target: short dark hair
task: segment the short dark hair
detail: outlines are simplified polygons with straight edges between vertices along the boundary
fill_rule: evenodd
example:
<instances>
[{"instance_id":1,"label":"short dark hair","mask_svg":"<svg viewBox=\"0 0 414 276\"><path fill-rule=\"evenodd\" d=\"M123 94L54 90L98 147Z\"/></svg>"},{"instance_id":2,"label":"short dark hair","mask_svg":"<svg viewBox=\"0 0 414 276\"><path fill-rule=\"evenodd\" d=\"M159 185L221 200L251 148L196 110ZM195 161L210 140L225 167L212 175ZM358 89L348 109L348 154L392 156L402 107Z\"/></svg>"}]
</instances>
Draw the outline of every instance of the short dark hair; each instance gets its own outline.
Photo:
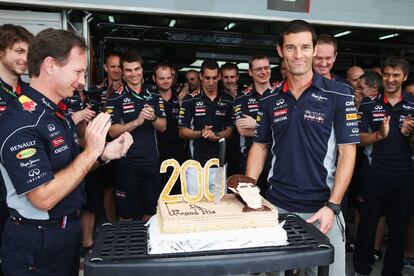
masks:
<instances>
[{"instance_id":1,"label":"short dark hair","mask_svg":"<svg viewBox=\"0 0 414 276\"><path fill-rule=\"evenodd\" d=\"M399 68L402 70L404 74L408 76L409 72L410 66L407 60L404 58L400 56L391 56L385 60L382 67L382 72L383 72L385 67L398 68Z\"/></svg>"},{"instance_id":2,"label":"short dark hair","mask_svg":"<svg viewBox=\"0 0 414 276\"><path fill-rule=\"evenodd\" d=\"M229 62L224 63L220 68L221 73L222 72L226 70L235 70L238 76L239 72L239 70L237 65L235 63Z\"/></svg>"},{"instance_id":3,"label":"short dark hair","mask_svg":"<svg viewBox=\"0 0 414 276\"><path fill-rule=\"evenodd\" d=\"M337 51L337 40L333 37L331 35L325 34L320 34L317 38L317 44L325 44L332 45L334 48L334 53L338 52Z\"/></svg>"},{"instance_id":4,"label":"short dark hair","mask_svg":"<svg viewBox=\"0 0 414 276\"><path fill-rule=\"evenodd\" d=\"M120 62L121 68L123 68L123 62L139 62L142 68L143 66L143 61L142 57L134 50L132 49L128 49L122 54Z\"/></svg>"},{"instance_id":5,"label":"short dark hair","mask_svg":"<svg viewBox=\"0 0 414 276\"><path fill-rule=\"evenodd\" d=\"M249 66L249 69L252 69L253 65L253 62L257 60L267 59L270 63L269 57L263 54L256 54L258 55L254 55L249 58L248 62Z\"/></svg>"},{"instance_id":6,"label":"short dark hair","mask_svg":"<svg viewBox=\"0 0 414 276\"><path fill-rule=\"evenodd\" d=\"M315 47L317 41L317 37L316 32L312 25L307 22L303 20L294 20L289 22L283 26L281 34L278 39L278 43L279 47L283 47L284 41L284 36L292 33L309 32L311 33L312 37L313 46Z\"/></svg>"},{"instance_id":7,"label":"short dark hair","mask_svg":"<svg viewBox=\"0 0 414 276\"><path fill-rule=\"evenodd\" d=\"M172 73L173 67L171 63L164 62L160 62L156 64L153 70L153 74L154 76L156 75L156 71L161 68L165 69L166 68L172 69L171 70Z\"/></svg>"},{"instance_id":8,"label":"short dark hair","mask_svg":"<svg viewBox=\"0 0 414 276\"><path fill-rule=\"evenodd\" d=\"M206 69L213 70L218 70L220 73L220 69L218 64L217 61L213 60L206 60L202 63L201 67L200 72L203 75Z\"/></svg>"},{"instance_id":9,"label":"short dark hair","mask_svg":"<svg viewBox=\"0 0 414 276\"><path fill-rule=\"evenodd\" d=\"M113 56L115 56L121 58L121 56L122 56L120 52L116 51L109 51L111 52L107 52L105 55L105 64L107 63L109 58Z\"/></svg>"},{"instance_id":10,"label":"short dark hair","mask_svg":"<svg viewBox=\"0 0 414 276\"><path fill-rule=\"evenodd\" d=\"M1 26L0 27L0 51L4 51L5 49L10 48L16 43L22 41L27 43L29 45L34 36L33 34L23 27L18 25L9 24L5 24Z\"/></svg>"},{"instance_id":11,"label":"short dark hair","mask_svg":"<svg viewBox=\"0 0 414 276\"><path fill-rule=\"evenodd\" d=\"M36 35L31 42L28 52L28 65L29 77L38 77L40 74L40 67L46 57L51 57L57 61L61 66L65 65L72 49L78 47L83 50L87 50L87 46L83 38L69 31L50 28L43 30Z\"/></svg>"},{"instance_id":12,"label":"short dark hair","mask_svg":"<svg viewBox=\"0 0 414 276\"><path fill-rule=\"evenodd\" d=\"M364 70L364 74L359 77L359 79L364 79L366 85L372 88L373 87L376 85L378 91L382 89L382 81L381 77L378 73L371 70Z\"/></svg>"}]
</instances>

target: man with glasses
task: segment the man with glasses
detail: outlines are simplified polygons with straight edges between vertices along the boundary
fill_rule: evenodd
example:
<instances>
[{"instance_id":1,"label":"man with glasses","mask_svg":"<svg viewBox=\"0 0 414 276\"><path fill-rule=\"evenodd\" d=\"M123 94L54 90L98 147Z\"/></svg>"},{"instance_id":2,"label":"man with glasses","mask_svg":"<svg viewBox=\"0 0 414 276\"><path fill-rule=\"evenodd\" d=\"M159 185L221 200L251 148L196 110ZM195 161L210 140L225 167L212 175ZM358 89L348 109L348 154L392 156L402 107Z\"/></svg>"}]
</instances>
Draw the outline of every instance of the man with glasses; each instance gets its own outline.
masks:
<instances>
[{"instance_id":1,"label":"man with glasses","mask_svg":"<svg viewBox=\"0 0 414 276\"><path fill-rule=\"evenodd\" d=\"M249 74L253 80L253 85L240 93L236 97L233 110L234 114L235 124L240 135L240 169L244 172L246 165L247 155L253 142L253 137L255 136L256 124L256 118L260 103L260 100L273 89L270 83L271 70L269 59L266 55L254 55L249 60ZM257 182L263 196L265 196L268 184L266 179L270 168L270 159L268 158L265 166Z\"/></svg>"}]
</instances>

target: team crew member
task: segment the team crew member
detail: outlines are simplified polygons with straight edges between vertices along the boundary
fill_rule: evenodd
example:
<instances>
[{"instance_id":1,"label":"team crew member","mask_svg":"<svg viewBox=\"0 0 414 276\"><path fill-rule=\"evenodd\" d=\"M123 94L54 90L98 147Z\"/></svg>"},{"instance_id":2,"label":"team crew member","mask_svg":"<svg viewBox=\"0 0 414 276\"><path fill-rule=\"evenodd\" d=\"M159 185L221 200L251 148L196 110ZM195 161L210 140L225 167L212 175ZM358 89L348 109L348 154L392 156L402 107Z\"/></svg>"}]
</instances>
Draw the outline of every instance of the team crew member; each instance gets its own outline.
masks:
<instances>
[{"instance_id":1,"label":"team crew member","mask_svg":"<svg viewBox=\"0 0 414 276\"><path fill-rule=\"evenodd\" d=\"M31 43L28 55L28 66L31 86L25 86L21 96L9 106L6 112L0 119L0 141L2 141L0 149L0 168L5 180L10 218L7 222L3 235L3 243L1 249L3 272L7 275L78 275L80 230L77 211L85 201L82 180L98 158L105 160L117 158L126 153L132 142L131 136L127 133L105 146L105 135L110 126L109 114L101 114L88 125L85 135L85 150L80 154L76 142L73 121L59 110L57 105L61 100L72 95L75 88L79 85L84 85L86 68L86 46L83 40L70 32L61 30L46 29L38 34Z\"/></svg>"},{"instance_id":2,"label":"team crew member","mask_svg":"<svg viewBox=\"0 0 414 276\"><path fill-rule=\"evenodd\" d=\"M218 83L220 79L220 72L219 67L216 61L207 60L202 63L200 74L201 89L196 91L184 98L180 111L179 122L179 133L181 138L189 140L190 154L191 158L199 162L204 166L205 162L212 158L218 158L219 150L219 145L218 140L221 138L230 139L232 130L232 108L233 100L231 96L218 89ZM197 194L197 190L196 171L192 168L187 169L187 187L189 194ZM213 186L215 169L210 169L210 191L213 191Z\"/></svg>"},{"instance_id":3,"label":"team crew member","mask_svg":"<svg viewBox=\"0 0 414 276\"><path fill-rule=\"evenodd\" d=\"M122 80L122 71L120 62L121 56L118 52L109 52L105 59L105 63L103 66L105 72L108 76L102 82L92 89L86 92L87 97L91 106L93 110L97 113L105 111L105 106L107 100L113 92L117 91L123 88L124 84Z\"/></svg>"},{"instance_id":4,"label":"team crew member","mask_svg":"<svg viewBox=\"0 0 414 276\"><path fill-rule=\"evenodd\" d=\"M335 248L335 261L329 270L332 275L345 275L345 256L344 223L340 208L341 201L352 175L355 160L356 144L359 140L357 128L347 124L356 121L357 116L352 97L347 87L341 83L328 80L312 72L312 59L315 55L316 33L310 24L301 20L295 20L285 24L277 45L277 51L284 60L288 71L287 78L279 88L261 100L257 120L257 134L248 156L246 175L258 180L263 167L268 150L271 145L272 165L268 180L271 186L267 198L279 208L279 212L294 212L313 223L328 237Z\"/></svg>"},{"instance_id":5,"label":"team crew member","mask_svg":"<svg viewBox=\"0 0 414 276\"><path fill-rule=\"evenodd\" d=\"M111 162L108 164L97 168L89 173L86 178L86 185L85 189L87 196L87 201L82 210L80 219L82 231L82 254L90 249L93 244L93 237L95 226L96 215L100 213L103 207L107 222L114 222L116 213L115 208L115 172L116 162ZM87 103L96 113L105 112L106 102L112 93L122 89L123 85L122 76L122 72L120 64L120 54L116 52L109 52L106 56L103 68L107 76L100 84L86 92L87 98ZM111 137L107 136L107 142L111 141Z\"/></svg>"},{"instance_id":6,"label":"team crew member","mask_svg":"<svg viewBox=\"0 0 414 276\"><path fill-rule=\"evenodd\" d=\"M180 91L178 95L178 98L181 102L188 94L192 94L195 91L199 90L200 86L200 84L199 75L197 71L193 69L186 71L185 77L185 81L184 85Z\"/></svg>"},{"instance_id":7,"label":"team crew member","mask_svg":"<svg viewBox=\"0 0 414 276\"><path fill-rule=\"evenodd\" d=\"M275 87L272 88L270 82L271 70L268 56L262 55L251 56L249 60L249 74L253 80L253 85L242 92L236 97L233 110L234 114L235 124L240 135L239 151L241 156L240 161L240 169L244 172L246 168L247 155L253 142L253 137L255 136L256 126L256 121L257 113L259 109L260 101L263 97L271 92ZM270 158L267 158L264 168L257 182L261 192L262 196L265 196L268 185L267 181L267 177L270 167Z\"/></svg>"},{"instance_id":8,"label":"team crew member","mask_svg":"<svg viewBox=\"0 0 414 276\"><path fill-rule=\"evenodd\" d=\"M27 70L27 57L28 45L33 37L31 33L24 28L20 26L9 24L0 26L0 118L6 110L8 105L13 101L21 94L21 88L24 84L20 77ZM5 223L8 217L8 212L5 200L5 193L3 186L3 179L0 171L0 235L3 231Z\"/></svg>"},{"instance_id":9,"label":"team crew member","mask_svg":"<svg viewBox=\"0 0 414 276\"><path fill-rule=\"evenodd\" d=\"M223 91L229 95L233 98L235 98L239 90L238 82L239 78L239 71L237 65L231 62L227 62L221 66L220 70L223 87L222 86ZM232 131L231 139L227 140L226 149L227 175L231 175L240 173L239 164L240 156L239 151L240 137L238 131Z\"/></svg>"},{"instance_id":10,"label":"team crew member","mask_svg":"<svg viewBox=\"0 0 414 276\"><path fill-rule=\"evenodd\" d=\"M117 185L115 194L118 212L121 220L132 220L133 217L139 217L147 221L156 212L156 203L160 192L161 186L159 170L159 154L158 152L155 131L164 132L166 128L166 123L163 100L151 88L147 87L142 84L143 74L143 60L137 53L131 50L127 50L121 60L121 64L124 78L127 84L124 87L122 91L114 93L108 101L106 106L107 112L112 114L113 124L109 131L110 137L117 137L126 131L131 132L134 139L134 143L125 158L121 159L118 163L117 176Z\"/></svg>"},{"instance_id":11,"label":"team crew member","mask_svg":"<svg viewBox=\"0 0 414 276\"><path fill-rule=\"evenodd\" d=\"M161 162L170 158L177 160L181 164L186 160L186 156L184 147L185 141L179 137L178 130L178 126L179 108L180 110L179 102L176 95L172 91L172 82L171 65L164 63L158 63L154 69L153 78L159 93L163 100L167 123L167 129L163 132L157 132L158 149L160 156L160 160ZM166 183L171 174L167 173L161 175L162 183ZM179 185L174 185L175 191L178 191Z\"/></svg>"},{"instance_id":12,"label":"team crew member","mask_svg":"<svg viewBox=\"0 0 414 276\"><path fill-rule=\"evenodd\" d=\"M403 265L404 239L411 210L413 205L414 189L412 182L414 175L413 162L412 158L413 152L412 145L414 141L413 137L414 97L402 91L402 84L407 78L409 71L409 64L404 58L392 56L384 62L382 79L384 91L371 98L367 98L361 103L362 120L360 124L361 138L361 144L365 145L365 153L369 161L369 166L363 171L364 179L361 195L363 200L360 207L361 221L358 228L354 260L355 271L362 274L370 275L374 245L374 241L376 226L385 204L388 208L387 213L390 227L388 248L384 258L383 275L401 275Z\"/></svg>"}]
</instances>

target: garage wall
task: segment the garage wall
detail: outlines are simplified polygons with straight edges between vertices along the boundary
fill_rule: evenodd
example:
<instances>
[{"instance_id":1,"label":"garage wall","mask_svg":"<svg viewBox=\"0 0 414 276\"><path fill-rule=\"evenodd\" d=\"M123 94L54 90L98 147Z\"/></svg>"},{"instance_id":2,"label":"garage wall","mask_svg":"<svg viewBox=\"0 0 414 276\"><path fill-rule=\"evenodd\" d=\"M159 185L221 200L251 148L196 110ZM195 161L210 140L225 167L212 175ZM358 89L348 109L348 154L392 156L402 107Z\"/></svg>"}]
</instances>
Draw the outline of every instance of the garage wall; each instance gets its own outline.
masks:
<instances>
[{"instance_id":1,"label":"garage wall","mask_svg":"<svg viewBox=\"0 0 414 276\"><path fill-rule=\"evenodd\" d=\"M270 20L288 21L294 18L301 18L316 23L373 27L408 29L414 30L414 22L412 19L412 12L414 9L414 0L309 0L309 13L277 11L267 9L268 1L282 1L280 0L166 0L161 1L145 0L63 0L56 1L46 0L41 1L37 0L21 1L22 0L6 1L0 1L6 3L25 4L39 6L49 6L67 8L74 8L94 10L106 10L140 12L174 14L182 14L227 17L247 18L251 19ZM303 0L281 0L294 5L296 1L303 2Z\"/></svg>"}]
</instances>

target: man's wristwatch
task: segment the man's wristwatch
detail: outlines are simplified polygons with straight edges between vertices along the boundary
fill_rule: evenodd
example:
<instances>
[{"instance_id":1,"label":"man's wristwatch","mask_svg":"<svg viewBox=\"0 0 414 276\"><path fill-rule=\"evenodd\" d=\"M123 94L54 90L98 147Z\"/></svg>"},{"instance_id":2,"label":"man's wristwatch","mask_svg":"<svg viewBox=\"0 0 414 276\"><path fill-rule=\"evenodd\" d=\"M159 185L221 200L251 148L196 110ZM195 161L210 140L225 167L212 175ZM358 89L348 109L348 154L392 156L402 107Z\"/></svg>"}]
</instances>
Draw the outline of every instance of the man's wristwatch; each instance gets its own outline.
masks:
<instances>
[{"instance_id":1,"label":"man's wristwatch","mask_svg":"<svg viewBox=\"0 0 414 276\"><path fill-rule=\"evenodd\" d=\"M328 202L325 203L325 206L332 210L335 215L339 215L341 211L341 206L340 204L336 204L328 201Z\"/></svg>"}]
</instances>

